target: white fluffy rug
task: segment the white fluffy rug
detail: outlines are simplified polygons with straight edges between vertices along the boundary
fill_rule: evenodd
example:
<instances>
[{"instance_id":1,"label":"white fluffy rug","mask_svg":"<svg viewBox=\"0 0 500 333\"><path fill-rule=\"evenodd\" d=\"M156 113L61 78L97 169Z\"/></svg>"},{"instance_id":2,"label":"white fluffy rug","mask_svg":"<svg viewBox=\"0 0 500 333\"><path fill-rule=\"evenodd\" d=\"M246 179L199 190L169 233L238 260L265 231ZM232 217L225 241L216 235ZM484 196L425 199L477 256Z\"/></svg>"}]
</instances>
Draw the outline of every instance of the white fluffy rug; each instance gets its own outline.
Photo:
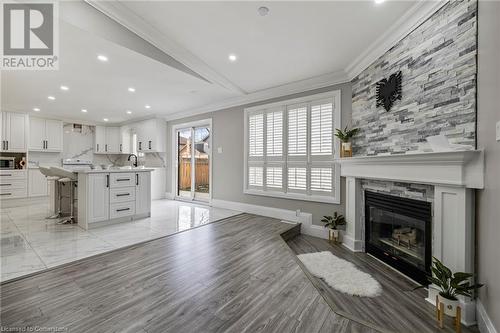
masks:
<instances>
[{"instance_id":1,"label":"white fluffy rug","mask_svg":"<svg viewBox=\"0 0 500 333\"><path fill-rule=\"evenodd\" d=\"M333 288L344 293L355 296L374 297L379 296L382 292L382 286L371 275L359 270L351 263L335 256L330 251L322 251L324 252L311 253L298 255L299 258L311 274L322 279Z\"/></svg>"}]
</instances>

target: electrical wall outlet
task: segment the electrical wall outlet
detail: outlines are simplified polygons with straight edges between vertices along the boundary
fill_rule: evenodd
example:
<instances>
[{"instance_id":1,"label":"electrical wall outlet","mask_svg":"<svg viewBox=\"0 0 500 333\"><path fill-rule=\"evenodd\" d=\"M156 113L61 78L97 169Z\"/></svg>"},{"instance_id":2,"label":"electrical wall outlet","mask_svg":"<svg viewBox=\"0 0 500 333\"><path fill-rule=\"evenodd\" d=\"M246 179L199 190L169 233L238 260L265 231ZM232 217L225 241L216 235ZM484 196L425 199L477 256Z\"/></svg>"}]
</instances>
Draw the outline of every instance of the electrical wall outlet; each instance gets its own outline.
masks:
<instances>
[{"instance_id":1,"label":"electrical wall outlet","mask_svg":"<svg viewBox=\"0 0 500 333\"><path fill-rule=\"evenodd\" d=\"M217 151L219 154L223 153L223 148L222 147L218 147L217 150Z\"/></svg>"},{"instance_id":2,"label":"electrical wall outlet","mask_svg":"<svg viewBox=\"0 0 500 333\"><path fill-rule=\"evenodd\" d=\"M496 124L496 141L500 142L500 122L499 120Z\"/></svg>"}]
</instances>

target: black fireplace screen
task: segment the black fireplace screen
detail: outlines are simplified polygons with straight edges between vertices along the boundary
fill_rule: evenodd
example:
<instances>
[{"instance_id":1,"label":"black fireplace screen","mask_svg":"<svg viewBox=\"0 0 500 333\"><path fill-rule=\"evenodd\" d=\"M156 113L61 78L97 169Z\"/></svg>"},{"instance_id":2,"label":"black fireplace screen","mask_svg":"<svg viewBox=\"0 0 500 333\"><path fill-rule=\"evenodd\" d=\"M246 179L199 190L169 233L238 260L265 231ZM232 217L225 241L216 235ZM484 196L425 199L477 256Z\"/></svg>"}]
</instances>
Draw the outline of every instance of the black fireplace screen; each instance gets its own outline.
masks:
<instances>
[{"instance_id":1,"label":"black fireplace screen","mask_svg":"<svg viewBox=\"0 0 500 333\"><path fill-rule=\"evenodd\" d=\"M388 195L369 191L365 191L365 247L366 251L392 266L416 281L422 283L427 283L426 276L430 271L431 257L431 204L427 202Z\"/></svg>"}]
</instances>

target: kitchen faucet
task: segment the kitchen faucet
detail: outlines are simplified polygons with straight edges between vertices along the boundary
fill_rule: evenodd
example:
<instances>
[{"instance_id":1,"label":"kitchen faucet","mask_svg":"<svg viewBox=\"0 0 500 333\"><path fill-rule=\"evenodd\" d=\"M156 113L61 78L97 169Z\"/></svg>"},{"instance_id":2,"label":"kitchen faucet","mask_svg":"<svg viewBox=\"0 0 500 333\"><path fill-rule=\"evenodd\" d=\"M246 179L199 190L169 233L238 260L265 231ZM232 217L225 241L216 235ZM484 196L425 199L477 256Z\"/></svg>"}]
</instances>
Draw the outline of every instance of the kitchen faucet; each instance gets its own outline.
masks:
<instances>
[{"instance_id":1,"label":"kitchen faucet","mask_svg":"<svg viewBox=\"0 0 500 333\"><path fill-rule=\"evenodd\" d=\"M133 166L136 167L138 166L138 159L137 155L133 154L131 154L129 155L127 160L130 161L131 161L131 157L135 157L135 159L133 163Z\"/></svg>"}]
</instances>

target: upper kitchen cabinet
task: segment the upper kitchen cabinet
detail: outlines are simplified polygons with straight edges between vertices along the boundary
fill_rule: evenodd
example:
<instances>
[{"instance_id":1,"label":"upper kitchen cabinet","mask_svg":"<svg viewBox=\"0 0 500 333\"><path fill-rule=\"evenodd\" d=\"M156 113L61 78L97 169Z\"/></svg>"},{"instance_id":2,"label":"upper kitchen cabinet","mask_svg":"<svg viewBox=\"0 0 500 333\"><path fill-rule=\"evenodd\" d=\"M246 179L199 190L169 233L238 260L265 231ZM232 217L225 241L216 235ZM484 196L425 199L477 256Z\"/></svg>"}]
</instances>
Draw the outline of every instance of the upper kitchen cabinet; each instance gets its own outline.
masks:
<instances>
[{"instance_id":1,"label":"upper kitchen cabinet","mask_svg":"<svg viewBox=\"0 0 500 333\"><path fill-rule=\"evenodd\" d=\"M55 152L59 152L63 150L63 122L58 120L44 119L42 118L30 117L29 124L29 150L32 151Z\"/></svg>"},{"instance_id":2,"label":"upper kitchen cabinet","mask_svg":"<svg viewBox=\"0 0 500 333\"><path fill-rule=\"evenodd\" d=\"M120 127L120 151L124 154L130 154L132 151L132 139L131 128L129 125L125 125Z\"/></svg>"},{"instance_id":3,"label":"upper kitchen cabinet","mask_svg":"<svg viewBox=\"0 0 500 333\"><path fill-rule=\"evenodd\" d=\"M16 152L26 152L27 148L27 126L28 118L26 114L10 112L1 112L0 136L1 138L1 151Z\"/></svg>"},{"instance_id":4,"label":"upper kitchen cabinet","mask_svg":"<svg viewBox=\"0 0 500 333\"><path fill-rule=\"evenodd\" d=\"M95 131L95 143L94 152L100 154L122 154L122 149L120 127L112 127L96 126Z\"/></svg>"},{"instance_id":5,"label":"upper kitchen cabinet","mask_svg":"<svg viewBox=\"0 0 500 333\"><path fill-rule=\"evenodd\" d=\"M137 150L140 152L166 152L166 124L165 120L159 119L151 119L149 120L142 121L136 124L137 144Z\"/></svg>"}]
</instances>

